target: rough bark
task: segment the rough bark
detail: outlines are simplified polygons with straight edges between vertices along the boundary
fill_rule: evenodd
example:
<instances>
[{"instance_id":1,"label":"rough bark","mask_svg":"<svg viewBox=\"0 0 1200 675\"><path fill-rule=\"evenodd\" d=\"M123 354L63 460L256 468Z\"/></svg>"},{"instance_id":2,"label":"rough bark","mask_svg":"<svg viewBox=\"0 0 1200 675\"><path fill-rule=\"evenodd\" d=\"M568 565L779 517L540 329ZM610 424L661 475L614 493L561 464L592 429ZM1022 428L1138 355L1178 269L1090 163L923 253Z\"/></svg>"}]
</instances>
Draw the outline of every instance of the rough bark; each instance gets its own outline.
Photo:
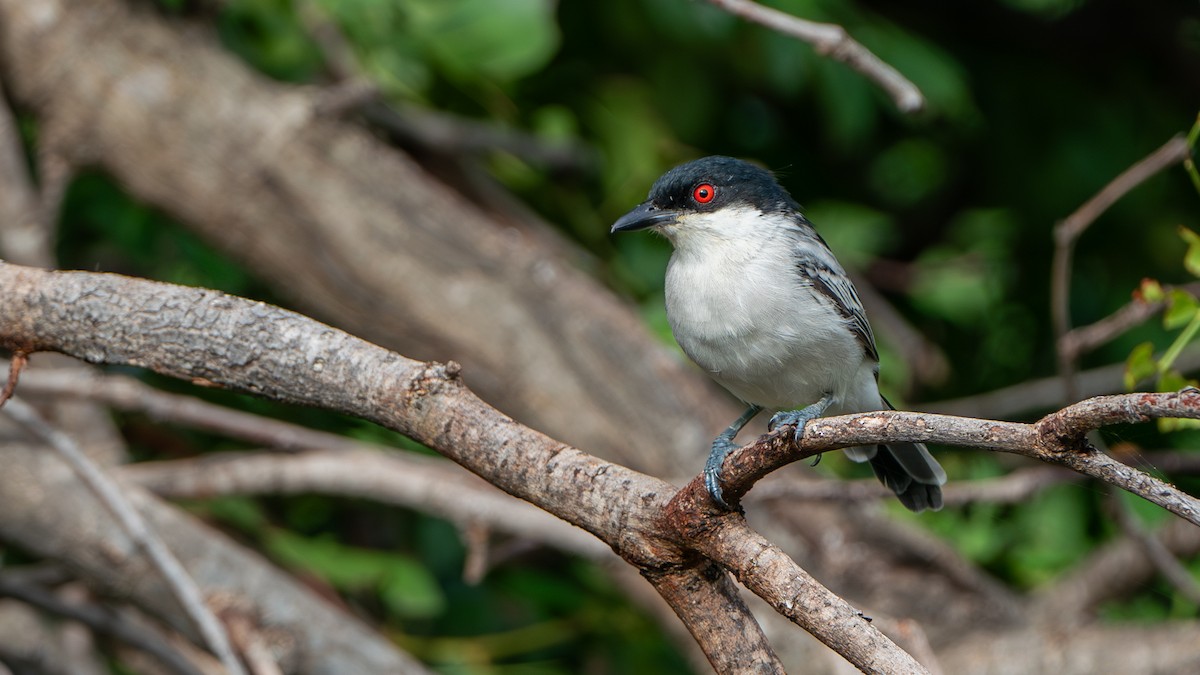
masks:
<instances>
[{"instance_id":1,"label":"rough bark","mask_svg":"<svg viewBox=\"0 0 1200 675\"><path fill-rule=\"evenodd\" d=\"M748 666L778 671L777 659L715 562L788 618L866 672L925 672L924 668L870 624L868 618L820 584L770 541L748 527L742 514L718 510L706 496L699 477L679 491L658 480L589 455L521 425L482 402L464 386L459 365L416 362L291 312L215 292L92 273L49 272L0 263L0 347L22 351L59 350L94 362L137 365L180 378L246 391L286 402L324 407L370 419L429 445L499 487L595 534L650 579L698 637L718 672L738 672ZM1194 515L1193 499L1150 479L1130 480L1130 474L1098 460L1103 456L1082 442L1084 432L1102 425L1169 417L1200 417L1200 392L1189 390L1176 394L1137 394L1088 400L1053 414L1032 425L902 412L869 413L817 420L799 445L785 426L727 461L729 495L740 495L764 470L829 449L901 439L945 442L1030 454L1138 491L1187 518ZM22 511L0 536L28 543L31 514ZM724 607L723 612L699 612L699 603Z\"/></svg>"},{"instance_id":2,"label":"rough bark","mask_svg":"<svg viewBox=\"0 0 1200 675\"><path fill-rule=\"evenodd\" d=\"M668 592L696 592L695 583L704 585L703 596L728 596L725 609L688 628L711 639L702 646L718 672L736 672L747 658L758 664L778 664L763 635L722 574L693 574L693 568L714 569L706 558L727 569L792 620L866 672L926 672L852 608L747 527L740 514L717 511L713 505L666 507L678 491L660 480L602 460L521 425L480 400L464 385L459 364L428 364L409 359L292 312L215 292L95 273L43 271L0 263L0 347L16 351L60 351L97 363L137 365L179 378L239 390L294 404L317 406L370 419L426 444L504 490L593 533ZM691 538L709 522L714 536ZM694 483L687 492L691 505L698 502ZM683 596L667 598L674 607L688 600ZM29 533L14 525L9 537ZM696 620L698 614L681 612L684 621Z\"/></svg>"}]
</instances>

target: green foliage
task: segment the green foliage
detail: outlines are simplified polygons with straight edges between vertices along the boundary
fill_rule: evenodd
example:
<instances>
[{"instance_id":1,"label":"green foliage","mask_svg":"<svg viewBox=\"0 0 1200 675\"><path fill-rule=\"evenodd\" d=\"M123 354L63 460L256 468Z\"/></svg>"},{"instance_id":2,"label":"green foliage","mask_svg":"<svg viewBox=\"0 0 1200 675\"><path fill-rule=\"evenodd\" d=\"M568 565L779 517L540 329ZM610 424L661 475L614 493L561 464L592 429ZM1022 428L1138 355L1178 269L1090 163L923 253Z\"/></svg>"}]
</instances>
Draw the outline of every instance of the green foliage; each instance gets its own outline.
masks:
<instances>
[{"instance_id":1,"label":"green foliage","mask_svg":"<svg viewBox=\"0 0 1200 675\"><path fill-rule=\"evenodd\" d=\"M1200 301L1191 293L1181 288L1164 289L1160 283L1152 279L1144 279L1137 294L1143 302L1152 303L1164 302L1166 306L1163 316L1163 330L1179 332L1160 358L1155 358L1153 342L1144 342L1133 348L1126 360L1125 387L1132 391L1138 383L1154 377L1157 391L1174 391L1198 385L1196 380L1188 378L1175 369L1175 363L1186 346L1192 343L1200 331ZM1178 232L1188 247L1184 256L1184 266L1193 276L1200 276L1200 236L1189 229L1181 227ZM1190 428L1200 428L1200 421L1168 418L1158 420L1158 428L1164 432Z\"/></svg>"},{"instance_id":2,"label":"green foliage","mask_svg":"<svg viewBox=\"0 0 1200 675\"><path fill-rule=\"evenodd\" d=\"M553 3L548 0L508 0L498 3L487 0L417 0L403 4L408 24L408 36L416 41L430 58L449 76L459 80L476 81L511 81L530 74L543 66L557 49L559 37L553 14Z\"/></svg>"},{"instance_id":3,"label":"green foliage","mask_svg":"<svg viewBox=\"0 0 1200 675\"><path fill-rule=\"evenodd\" d=\"M264 546L268 553L284 566L303 573L313 574L338 589L350 593L371 592L378 597L393 616L400 618L427 618L441 613L445 607L445 599L431 573L420 563L414 559L391 552L372 551L343 545L328 536L306 537L294 534L286 530L274 530L269 533L264 542Z\"/></svg>"},{"instance_id":4,"label":"green foliage","mask_svg":"<svg viewBox=\"0 0 1200 675\"><path fill-rule=\"evenodd\" d=\"M76 179L65 196L60 220L57 256L62 267L92 269L134 274L167 282L215 288L234 294L256 297L271 297L245 269L205 244L195 235L173 222L162 213L132 200L110 181L98 174L86 173Z\"/></svg>"},{"instance_id":5,"label":"green foliage","mask_svg":"<svg viewBox=\"0 0 1200 675\"><path fill-rule=\"evenodd\" d=\"M220 14L219 27L226 45L266 74L286 81L301 82L312 79L318 71L321 60L320 54L288 0L231 0Z\"/></svg>"},{"instance_id":6,"label":"green foliage","mask_svg":"<svg viewBox=\"0 0 1200 675\"><path fill-rule=\"evenodd\" d=\"M1092 494L1078 486L1067 485L1048 490L1017 506L1004 506L985 502L962 508L921 515L918 521L949 541L967 558L1022 589L1035 589L1055 579L1083 559L1096 544L1095 536L1090 527L1094 507ZM970 463L976 479L995 476L999 467L994 461L985 458ZM909 517L897 510L898 517Z\"/></svg>"}]
</instances>

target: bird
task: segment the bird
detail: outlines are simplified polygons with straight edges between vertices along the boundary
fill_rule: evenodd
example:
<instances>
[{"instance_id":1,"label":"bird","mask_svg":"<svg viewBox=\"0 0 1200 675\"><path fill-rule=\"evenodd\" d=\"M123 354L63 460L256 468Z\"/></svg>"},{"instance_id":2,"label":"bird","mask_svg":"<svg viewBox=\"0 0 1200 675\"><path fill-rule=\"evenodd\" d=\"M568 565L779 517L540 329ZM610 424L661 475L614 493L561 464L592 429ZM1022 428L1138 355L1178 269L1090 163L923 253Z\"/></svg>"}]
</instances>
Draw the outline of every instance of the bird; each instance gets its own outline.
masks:
<instances>
[{"instance_id":1,"label":"bird","mask_svg":"<svg viewBox=\"0 0 1200 675\"><path fill-rule=\"evenodd\" d=\"M614 222L611 233L647 230L663 235L674 247L665 272L665 309L674 338L689 358L747 406L746 411L713 441L704 472L705 487L717 506L731 510L722 493L721 470L725 457L737 447L733 439L760 411L773 411L768 429L792 423L798 441L807 423L816 417L895 409L878 390L879 356L872 331L856 289L835 256L793 198L770 171L741 159L712 155L673 167L653 183L647 199ZM897 442L844 449L855 462L868 462L876 475L910 511L940 510L946 473L923 443Z\"/></svg>"}]
</instances>

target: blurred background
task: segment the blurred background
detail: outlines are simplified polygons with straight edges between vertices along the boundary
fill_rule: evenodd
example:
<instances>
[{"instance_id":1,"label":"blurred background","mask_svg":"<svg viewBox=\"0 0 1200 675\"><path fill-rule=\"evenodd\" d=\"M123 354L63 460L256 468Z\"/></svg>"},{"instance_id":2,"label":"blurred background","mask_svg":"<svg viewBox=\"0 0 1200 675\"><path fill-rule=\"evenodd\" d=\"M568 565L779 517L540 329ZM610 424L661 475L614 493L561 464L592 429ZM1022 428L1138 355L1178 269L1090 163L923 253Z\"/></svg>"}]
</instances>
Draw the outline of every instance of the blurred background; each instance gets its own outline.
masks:
<instances>
[{"instance_id":1,"label":"blurred background","mask_svg":"<svg viewBox=\"0 0 1200 675\"><path fill-rule=\"evenodd\" d=\"M905 115L864 76L796 41L697 1L401 0L139 0L128 5L180 29L205 34L268 79L336 96L370 92L342 115L399 149L502 224L549 239L565 260L625 299L666 349L675 350L663 313L662 278L670 246L654 236L609 237L612 220L643 199L654 179L672 165L711 153L747 158L775 171L843 262L870 291L869 311L881 344L884 389L901 406L1027 421L1068 401L1022 389L998 408L969 397L1052 378L1058 373L1050 289L1055 226L1126 168L1195 124L1200 106L1200 10L1195 2L1123 2L1119 0L990 0L974 3L772 0L768 5L807 19L836 23L915 83L928 98L925 111ZM643 605L630 601L598 564L547 548L512 542L478 584L463 580L466 550L457 526L438 518L361 499L265 496L189 501L187 507L344 603L431 666L445 673L683 672L692 665ZM1081 481L1047 486L1014 503L979 500L915 518L888 501L885 516L925 530L1019 598L1054 583L1123 533L1113 514L1114 499L1151 531L1171 517L1158 509ZM62 203L55 247L57 265L215 288L288 306L288 293L160 208L130 193L102 166L73 176ZM1145 277L1167 284L1190 283L1180 226L1200 231L1200 195L1183 169L1175 165L1139 186L1093 223L1079 241L1070 281L1070 326L1092 324L1127 304ZM135 458L172 459L245 447L225 438L170 427L138 414L116 416ZM1197 602L1176 584L1154 578L1096 608L1099 621L1165 622L1196 619ZM291 410L249 397L205 391L212 401L422 453L404 438L331 413ZM1079 358L1082 372L1123 363L1140 343L1162 353L1181 333L1154 316ZM1167 452L1177 460L1195 452L1200 434L1143 425L1106 431L1104 441L1126 456ZM995 478L1030 465L981 451L936 449L953 481ZM816 468L788 471L867 480L869 472L831 455ZM39 118L17 103L17 117L32 154L41 129ZM1195 494L1200 463L1182 461L1169 480ZM1193 554L1178 557L1191 580L1200 579L1200 559ZM196 393L181 383L141 375L160 388ZM1115 365L1103 387L1118 392L1121 366ZM706 452L695 447L693 474ZM686 466L665 478L687 480Z\"/></svg>"}]
</instances>

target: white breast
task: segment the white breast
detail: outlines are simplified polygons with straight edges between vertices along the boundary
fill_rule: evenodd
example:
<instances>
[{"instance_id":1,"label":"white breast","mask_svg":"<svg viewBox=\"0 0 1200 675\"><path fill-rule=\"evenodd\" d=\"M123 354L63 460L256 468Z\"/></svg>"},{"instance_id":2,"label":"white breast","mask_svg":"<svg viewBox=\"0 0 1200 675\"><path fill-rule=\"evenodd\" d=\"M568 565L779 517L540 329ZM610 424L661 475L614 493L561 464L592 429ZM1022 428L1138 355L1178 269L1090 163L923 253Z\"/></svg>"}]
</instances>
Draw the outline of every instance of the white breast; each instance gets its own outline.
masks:
<instances>
[{"instance_id":1,"label":"white breast","mask_svg":"<svg viewBox=\"0 0 1200 675\"><path fill-rule=\"evenodd\" d=\"M727 208L716 222L707 214L692 215L665 233L676 246L666 274L666 309L673 333L686 354L741 400L773 409L794 409L814 402L827 392L833 394L835 404L829 414L877 409L881 406L875 384L874 365L828 300L807 286L795 267L792 253L795 240L785 222L775 223L754 209L731 214Z\"/></svg>"}]
</instances>

